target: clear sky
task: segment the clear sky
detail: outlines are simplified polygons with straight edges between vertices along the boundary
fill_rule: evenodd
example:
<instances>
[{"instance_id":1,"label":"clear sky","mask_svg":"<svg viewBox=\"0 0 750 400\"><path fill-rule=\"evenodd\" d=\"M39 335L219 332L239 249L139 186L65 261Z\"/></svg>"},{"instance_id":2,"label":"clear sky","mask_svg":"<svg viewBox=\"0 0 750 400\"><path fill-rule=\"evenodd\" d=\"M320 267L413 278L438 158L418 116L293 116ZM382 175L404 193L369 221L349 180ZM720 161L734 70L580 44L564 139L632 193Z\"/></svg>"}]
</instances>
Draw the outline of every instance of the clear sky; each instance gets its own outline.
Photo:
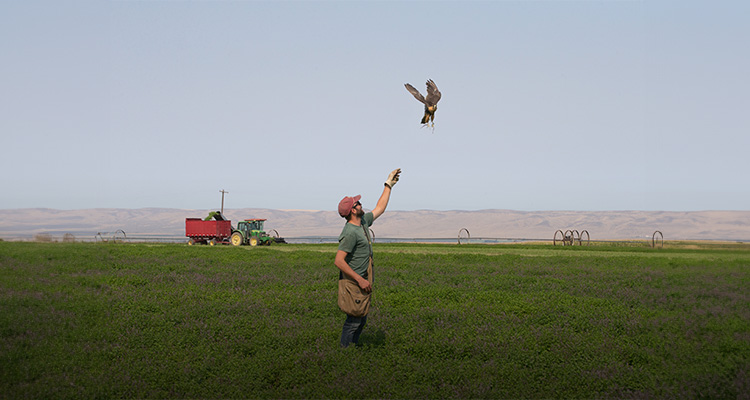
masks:
<instances>
[{"instance_id":1,"label":"clear sky","mask_svg":"<svg viewBox=\"0 0 750 400\"><path fill-rule=\"evenodd\" d=\"M575 1L379 2L147 1L0 1L0 133L2 137L0 208L218 208L225 189L225 208L261 208L333 210L344 195L362 194L365 208L372 208L390 171L400 166L404 173L391 198L390 210L670 210L750 210L750 1ZM434 79L442 93L433 130L419 125L424 108L403 88L407 81L423 92L427 78Z\"/></svg>"}]
</instances>

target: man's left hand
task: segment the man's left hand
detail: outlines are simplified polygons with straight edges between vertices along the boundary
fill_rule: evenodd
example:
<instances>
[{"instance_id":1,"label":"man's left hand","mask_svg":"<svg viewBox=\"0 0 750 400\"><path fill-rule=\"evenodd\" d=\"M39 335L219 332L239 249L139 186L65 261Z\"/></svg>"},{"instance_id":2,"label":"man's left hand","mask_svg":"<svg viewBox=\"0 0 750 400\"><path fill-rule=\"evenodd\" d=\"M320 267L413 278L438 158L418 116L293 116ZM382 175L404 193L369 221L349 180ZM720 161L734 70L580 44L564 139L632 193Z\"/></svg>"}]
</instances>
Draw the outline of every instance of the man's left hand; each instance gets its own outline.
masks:
<instances>
[{"instance_id":1,"label":"man's left hand","mask_svg":"<svg viewBox=\"0 0 750 400\"><path fill-rule=\"evenodd\" d=\"M392 189L394 185L398 182L401 171L401 170L402 169L398 168L391 172L388 178L385 183L388 187Z\"/></svg>"}]
</instances>

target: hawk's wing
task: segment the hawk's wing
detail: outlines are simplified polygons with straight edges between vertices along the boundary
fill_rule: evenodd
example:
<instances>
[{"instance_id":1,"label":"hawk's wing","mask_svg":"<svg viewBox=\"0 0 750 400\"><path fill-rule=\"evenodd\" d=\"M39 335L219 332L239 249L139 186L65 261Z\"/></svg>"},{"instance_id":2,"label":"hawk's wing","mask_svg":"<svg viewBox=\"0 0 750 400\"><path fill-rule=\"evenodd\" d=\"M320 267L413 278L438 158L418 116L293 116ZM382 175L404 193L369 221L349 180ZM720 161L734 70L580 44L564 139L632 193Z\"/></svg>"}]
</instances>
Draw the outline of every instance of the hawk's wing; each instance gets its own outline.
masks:
<instances>
[{"instance_id":1,"label":"hawk's wing","mask_svg":"<svg viewBox=\"0 0 750 400\"><path fill-rule=\"evenodd\" d=\"M428 105L436 105L441 97L441 93L438 89L435 83L431 79L426 82L427 90L427 96L424 103Z\"/></svg>"},{"instance_id":2,"label":"hawk's wing","mask_svg":"<svg viewBox=\"0 0 750 400\"><path fill-rule=\"evenodd\" d=\"M408 84L405 84L406 89L419 101L425 104L427 104L424 97L422 95L418 90L411 85L407 83Z\"/></svg>"}]
</instances>

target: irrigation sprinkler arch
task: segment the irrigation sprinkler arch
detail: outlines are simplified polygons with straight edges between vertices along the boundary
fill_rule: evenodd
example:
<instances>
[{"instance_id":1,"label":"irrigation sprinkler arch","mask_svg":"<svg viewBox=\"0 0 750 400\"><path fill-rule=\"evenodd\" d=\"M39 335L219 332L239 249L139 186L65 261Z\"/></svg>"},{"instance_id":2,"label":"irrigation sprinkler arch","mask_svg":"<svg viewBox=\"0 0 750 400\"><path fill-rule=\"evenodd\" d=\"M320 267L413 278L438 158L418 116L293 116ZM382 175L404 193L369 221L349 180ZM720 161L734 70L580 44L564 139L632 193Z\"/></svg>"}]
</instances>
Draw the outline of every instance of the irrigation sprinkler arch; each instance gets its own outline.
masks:
<instances>
[{"instance_id":1,"label":"irrigation sprinkler arch","mask_svg":"<svg viewBox=\"0 0 750 400\"><path fill-rule=\"evenodd\" d=\"M572 230L566 230L564 236L564 245L574 245L575 241L575 237Z\"/></svg>"},{"instance_id":2,"label":"irrigation sprinkler arch","mask_svg":"<svg viewBox=\"0 0 750 400\"><path fill-rule=\"evenodd\" d=\"M127 240L127 237L125 233L122 229L118 230L117 230L113 236L113 240L116 244L118 240L123 241ZM120 235L121 233L121 237Z\"/></svg>"},{"instance_id":3,"label":"irrigation sprinkler arch","mask_svg":"<svg viewBox=\"0 0 750 400\"><path fill-rule=\"evenodd\" d=\"M553 238L553 245L560 243L564 246L572 246L576 244L576 243L580 246L582 246L585 239L587 247L590 242L590 236L587 230L579 231L575 229L569 229L564 231L560 230L555 231Z\"/></svg>"},{"instance_id":4,"label":"irrigation sprinkler arch","mask_svg":"<svg viewBox=\"0 0 750 400\"><path fill-rule=\"evenodd\" d=\"M580 246L581 240L580 242L581 237L579 231L574 229L575 230L571 230L571 245L575 245L577 241Z\"/></svg>"},{"instance_id":5,"label":"irrigation sprinkler arch","mask_svg":"<svg viewBox=\"0 0 750 400\"><path fill-rule=\"evenodd\" d=\"M101 242L105 243L111 241L115 243L119 242L123 242L127 240L127 234L121 229L119 229L113 233L109 232L98 232L95 236L95 242Z\"/></svg>"},{"instance_id":6,"label":"irrigation sprinkler arch","mask_svg":"<svg viewBox=\"0 0 750 400\"><path fill-rule=\"evenodd\" d=\"M564 240L564 234L562 230L556 230L553 236L553 245L555 245L556 246L558 241L560 241ZM558 232L560 235L560 239L558 239ZM564 243L563 241L563 245L564 247Z\"/></svg>"},{"instance_id":7,"label":"irrigation sprinkler arch","mask_svg":"<svg viewBox=\"0 0 750 400\"><path fill-rule=\"evenodd\" d=\"M579 239L579 245L581 245L582 247L583 237L583 236L585 232L586 240L586 245L588 246L590 243L590 236L587 230L586 230L581 231L578 241Z\"/></svg>"},{"instance_id":8,"label":"irrigation sprinkler arch","mask_svg":"<svg viewBox=\"0 0 750 400\"><path fill-rule=\"evenodd\" d=\"M466 232L466 243L469 244L470 242L470 233L467 228L461 228L458 233L458 244L460 245L462 244L461 239L461 234L462 232Z\"/></svg>"},{"instance_id":9,"label":"irrigation sprinkler arch","mask_svg":"<svg viewBox=\"0 0 750 400\"><path fill-rule=\"evenodd\" d=\"M659 248L663 248L663 235L661 231L656 230L653 234L652 237L652 248L655 248L657 244L657 241L659 241ZM657 237L657 233L659 237L658 239Z\"/></svg>"}]
</instances>

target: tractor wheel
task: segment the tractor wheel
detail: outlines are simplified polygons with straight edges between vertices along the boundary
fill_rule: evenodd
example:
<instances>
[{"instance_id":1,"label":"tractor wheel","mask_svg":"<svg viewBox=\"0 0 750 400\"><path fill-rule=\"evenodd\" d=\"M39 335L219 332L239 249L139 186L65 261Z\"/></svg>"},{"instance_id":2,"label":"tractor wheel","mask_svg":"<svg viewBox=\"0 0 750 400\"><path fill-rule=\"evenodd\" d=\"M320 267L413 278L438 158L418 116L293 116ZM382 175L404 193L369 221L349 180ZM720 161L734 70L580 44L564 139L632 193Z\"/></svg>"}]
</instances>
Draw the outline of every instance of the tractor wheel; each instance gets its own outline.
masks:
<instances>
[{"instance_id":1,"label":"tractor wheel","mask_svg":"<svg viewBox=\"0 0 750 400\"><path fill-rule=\"evenodd\" d=\"M231 244L235 246L239 246L243 244L243 241L242 234L238 232L236 232L231 235Z\"/></svg>"},{"instance_id":2,"label":"tractor wheel","mask_svg":"<svg viewBox=\"0 0 750 400\"><path fill-rule=\"evenodd\" d=\"M250 240L250 245L253 246L257 246L258 244L258 238L256 237L251 237Z\"/></svg>"}]
</instances>

